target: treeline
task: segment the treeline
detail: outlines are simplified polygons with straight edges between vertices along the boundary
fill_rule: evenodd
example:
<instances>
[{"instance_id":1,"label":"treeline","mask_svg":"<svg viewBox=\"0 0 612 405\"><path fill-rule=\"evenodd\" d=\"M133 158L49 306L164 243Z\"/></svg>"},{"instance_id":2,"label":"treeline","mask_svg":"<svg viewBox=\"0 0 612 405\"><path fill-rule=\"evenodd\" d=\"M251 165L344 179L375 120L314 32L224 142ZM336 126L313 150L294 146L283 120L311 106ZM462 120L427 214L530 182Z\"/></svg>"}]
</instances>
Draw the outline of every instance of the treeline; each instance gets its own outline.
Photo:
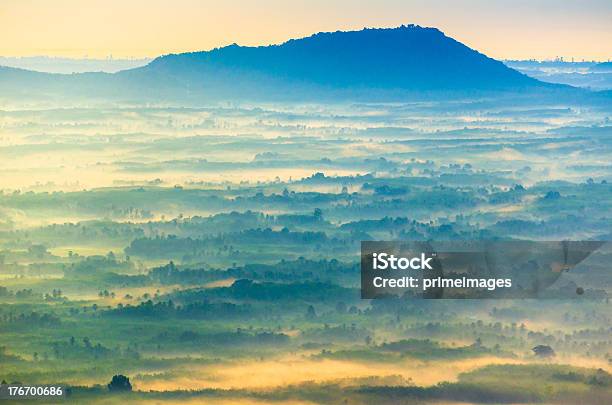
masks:
<instances>
[{"instance_id":1,"label":"treeline","mask_svg":"<svg viewBox=\"0 0 612 405\"><path fill-rule=\"evenodd\" d=\"M350 302L359 298L358 289L345 288L334 284L323 282L307 282L285 283L257 282L247 279L238 279L230 287L222 287L176 291L169 296L180 302L197 302L209 300L213 298L221 300L263 301L272 303L287 302L295 303L301 301L313 303L334 302L341 300Z\"/></svg>"},{"instance_id":2,"label":"treeline","mask_svg":"<svg viewBox=\"0 0 612 405\"><path fill-rule=\"evenodd\" d=\"M64 269L64 274L69 277L79 277L91 275L96 275L113 272L118 273L133 271L134 267L133 263L129 259L129 258L123 261L118 260L111 251L108 255L104 256L99 255L89 256L84 259L70 265Z\"/></svg>"},{"instance_id":3,"label":"treeline","mask_svg":"<svg viewBox=\"0 0 612 405\"><path fill-rule=\"evenodd\" d=\"M295 232L284 228L280 231L275 231L267 227L266 229L255 229L209 237L195 238L182 238L172 235L162 237L158 236L153 238L140 238L133 240L125 250L126 255L150 257L177 257L185 255L191 255L220 247L231 251L233 244L240 246L258 244L298 244L311 245L331 242L324 232Z\"/></svg>"},{"instance_id":4,"label":"treeline","mask_svg":"<svg viewBox=\"0 0 612 405\"><path fill-rule=\"evenodd\" d=\"M406 217L394 217L386 216L379 219L369 219L350 222L341 225L339 230L349 231L356 234L369 232L370 233L380 232L386 234L391 234L394 238L402 240L419 240L419 241L431 239L438 240L454 240L477 239L483 238L491 235L475 226L464 222L460 216L455 221L439 224L435 224L417 221Z\"/></svg>"},{"instance_id":5,"label":"treeline","mask_svg":"<svg viewBox=\"0 0 612 405\"><path fill-rule=\"evenodd\" d=\"M175 305L172 300L155 302L148 300L135 306L129 305L121 305L104 313L109 316L121 316L139 318L175 318L198 319L224 319L245 317L251 315L253 311L248 304L236 304L228 302L210 302L206 300L202 301L189 303L184 305Z\"/></svg>"},{"instance_id":6,"label":"treeline","mask_svg":"<svg viewBox=\"0 0 612 405\"><path fill-rule=\"evenodd\" d=\"M16 291L10 290L4 286L0 286L0 298L7 298L26 299L36 297L40 297L40 295L34 293L32 289L21 289Z\"/></svg>"},{"instance_id":7,"label":"treeline","mask_svg":"<svg viewBox=\"0 0 612 405\"><path fill-rule=\"evenodd\" d=\"M159 334L153 339L154 343L168 343L187 344L210 345L218 346L241 345L251 346L254 345L271 345L275 346L282 345L289 343L290 339L288 335L281 333L277 333L268 331L254 332L238 328L235 332L202 333L191 330L176 333L164 332Z\"/></svg>"},{"instance_id":8,"label":"treeline","mask_svg":"<svg viewBox=\"0 0 612 405\"><path fill-rule=\"evenodd\" d=\"M336 280L340 278L345 278L355 277L359 272L359 265L343 263L335 259L329 260L309 260L301 258L297 260L287 261L283 260L275 264L247 264L241 267L233 267L226 270L216 269L180 269L172 262L166 265L154 268L148 273L148 277L154 282L162 284L171 284L196 285L224 279L247 279L267 281L293 282L303 280Z\"/></svg>"},{"instance_id":9,"label":"treeline","mask_svg":"<svg viewBox=\"0 0 612 405\"><path fill-rule=\"evenodd\" d=\"M57 359L65 360L69 359L79 361L86 359L92 358L96 359L111 358L136 359L140 358L140 354L135 350L129 346L124 349L118 346L114 348L110 348L103 345L99 342L94 344L88 337L84 337L81 341L72 336L68 341L53 342L51 345L54 357Z\"/></svg>"},{"instance_id":10,"label":"treeline","mask_svg":"<svg viewBox=\"0 0 612 405\"><path fill-rule=\"evenodd\" d=\"M406 386L402 387L398 386L358 387L355 392L365 396L367 403L396 403L430 401L457 401L473 403L571 403L594 404L609 403L612 396L609 388L612 384L612 379L609 373L602 369L595 370L561 365L490 365L460 375L458 382L445 382L429 387Z\"/></svg>"},{"instance_id":11,"label":"treeline","mask_svg":"<svg viewBox=\"0 0 612 405\"><path fill-rule=\"evenodd\" d=\"M61 321L60 318L52 314L46 313L40 313L33 311L34 312L17 314L11 313L5 313L0 317L3 326L12 328L17 326L24 327L56 327L61 325Z\"/></svg>"}]
</instances>

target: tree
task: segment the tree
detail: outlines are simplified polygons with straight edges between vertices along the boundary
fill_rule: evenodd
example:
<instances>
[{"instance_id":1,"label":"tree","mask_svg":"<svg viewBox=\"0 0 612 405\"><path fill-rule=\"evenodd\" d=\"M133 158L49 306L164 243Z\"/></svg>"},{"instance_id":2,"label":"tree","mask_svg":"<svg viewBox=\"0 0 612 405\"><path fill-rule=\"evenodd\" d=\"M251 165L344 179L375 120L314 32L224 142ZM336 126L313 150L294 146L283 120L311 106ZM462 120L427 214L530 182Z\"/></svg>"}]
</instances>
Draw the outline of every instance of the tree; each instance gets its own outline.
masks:
<instances>
[{"instance_id":1,"label":"tree","mask_svg":"<svg viewBox=\"0 0 612 405\"><path fill-rule=\"evenodd\" d=\"M114 392L131 391L132 387L128 377L120 374L113 376L111 382L107 385L110 392Z\"/></svg>"},{"instance_id":2,"label":"tree","mask_svg":"<svg viewBox=\"0 0 612 405\"><path fill-rule=\"evenodd\" d=\"M547 200L556 200L561 198L560 192L552 190L554 191L549 191L545 194L544 199Z\"/></svg>"},{"instance_id":3,"label":"tree","mask_svg":"<svg viewBox=\"0 0 612 405\"><path fill-rule=\"evenodd\" d=\"M538 345L531 349L535 354L537 356L543 358L552 357L556 356L554 351L550 346L546 345Z\"/></svg>"},{"instance_id":4,"label":"tree","mask_svg":"<svg viewBox=\"0 0 612 405\"><path fill-rule=\"evenodd\" d=\"M316 313L314 307L311 305L309 305L307 311L306 317L309 319L312 319L316 318Z\"/></svg>"}]
</instances>

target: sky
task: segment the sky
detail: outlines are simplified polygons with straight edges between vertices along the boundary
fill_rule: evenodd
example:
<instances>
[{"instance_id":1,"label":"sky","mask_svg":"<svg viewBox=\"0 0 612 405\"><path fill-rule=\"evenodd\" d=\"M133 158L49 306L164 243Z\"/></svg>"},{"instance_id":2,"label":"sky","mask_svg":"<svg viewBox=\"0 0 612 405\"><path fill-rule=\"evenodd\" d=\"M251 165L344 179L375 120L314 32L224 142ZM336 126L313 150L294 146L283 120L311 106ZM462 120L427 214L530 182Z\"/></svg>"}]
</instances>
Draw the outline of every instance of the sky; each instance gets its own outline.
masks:
<instances>
[{"instance_id":1,"label":"sky","mask_svg":"<svg viewBox=\"0 0 612 405\"><path fill-rule=\"evenodd\" d=\"M351 0L225 0L221 1L185 0L0 0L0 56L16 57L41 55L80 58L141 58L188 51L205 50L234 43L245 45L265 45L305 36L322 31L351 30L366 27L392 27L410 23L439 28L448 35L489 56L499 59L552 59L558 57L579 60L607 60L612 58L612 0L379 0L373 1Z\"/></svg>"}]
</instances>

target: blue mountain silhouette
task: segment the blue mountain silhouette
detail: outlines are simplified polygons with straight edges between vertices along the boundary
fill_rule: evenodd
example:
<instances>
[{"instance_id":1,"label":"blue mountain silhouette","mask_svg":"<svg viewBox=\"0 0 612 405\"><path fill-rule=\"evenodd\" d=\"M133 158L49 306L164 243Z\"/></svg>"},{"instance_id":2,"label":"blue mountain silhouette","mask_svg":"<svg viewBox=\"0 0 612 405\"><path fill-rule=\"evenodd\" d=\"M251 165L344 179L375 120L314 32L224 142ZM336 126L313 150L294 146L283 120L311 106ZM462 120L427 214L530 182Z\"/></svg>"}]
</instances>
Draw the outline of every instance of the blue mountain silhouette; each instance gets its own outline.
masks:
<instances>
[{"instance_id":1,"label":"blue mountain silhouette","mask_svg":"<svg viewBox=\"0 0 612 405\"><path fill-rule=\"evenodd\" d=\"M36 73L18 69L0 68L0 83L6 96L93 97L102 98L188 100L219 99L314 99L334 97L389 98L429 95L460 95L481 92L513 92L541 94L543 90L570 92L574 95L578 90L565 86L544 83L524 75L480 53L445 35L438 29L409 25L396 28L364 29L359 31L319 33L305 38L290 40L279 45L252 47L232 45L207 51L165 55L157 58L145 66L112 74L92 73L65 75Z\"/></svg>"},{"instance_id":2,"label":"blue mountain silhouette","mask_svg":"<svg viewBox=\"0 0 612 405\"><path fill-rule=\"evenodd\" d=\"M197 82L213 80L218 83L219 78L236 79L251 77L271 81L322 86L333 89L363 88L374 89L435 90L490 89L505 89L535 86L543 86L541 82L526 76L446 36L437 29L411 25L388 29L365 29L360 31L320 33L305 38L288 41L280 45L249 47L234 45L203 52L196 52L158 57L141 71L160 73Z\"/></svg>"}]
</instances>

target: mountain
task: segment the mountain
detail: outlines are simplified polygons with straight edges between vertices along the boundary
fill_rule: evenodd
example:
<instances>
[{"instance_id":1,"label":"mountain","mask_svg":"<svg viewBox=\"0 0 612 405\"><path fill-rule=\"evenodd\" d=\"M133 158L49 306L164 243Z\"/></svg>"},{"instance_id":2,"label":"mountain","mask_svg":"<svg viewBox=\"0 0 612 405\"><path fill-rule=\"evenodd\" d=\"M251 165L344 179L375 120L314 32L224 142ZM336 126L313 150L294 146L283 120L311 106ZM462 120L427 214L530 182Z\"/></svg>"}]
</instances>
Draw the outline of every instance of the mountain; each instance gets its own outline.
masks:
<instances>
[{"instance_id":1,"label":"mountain","mask_svg":"<svg viewBox=\"0 0 612 405\"><path fill-rule=\"evenodd\" d=\"M446 36L437 29L410 25L387 29L364 29L359 31L319 33L306 38L291 40L279 45L248 47L233 45L208 51L174 54L159 57L143 67L122 71L114 74L94 73L64 75L42 74L7 68L0 70L0 85L22 95L31 93L52 96L58 92L65 95L132 98L251 99L307 99L321 97L359 97L437 93L461 94L468 92L530 91L561 87L533 79Z\"/></svg>"},{"instance_id":2,"label":"mountain","mask_svg":"<svg viewBox=\"0 0 612 405\"><path fill-rule=\"evenodd\" d=\"M163 72L168 75L180 75L194 81L225 77L241 77L253 75L262 78L297 84L307 84L337 89L359 88L378 89L429 90L502 89L542 85L538 81L521 74L499 62L471 49L436 29L411 25L388 29L365 29L360 31L323 33L277 45L258 47L245 47L233 45L209 51L169 55L157 58L141 70L148 72Z\"/></svg>"}]
</instances>

